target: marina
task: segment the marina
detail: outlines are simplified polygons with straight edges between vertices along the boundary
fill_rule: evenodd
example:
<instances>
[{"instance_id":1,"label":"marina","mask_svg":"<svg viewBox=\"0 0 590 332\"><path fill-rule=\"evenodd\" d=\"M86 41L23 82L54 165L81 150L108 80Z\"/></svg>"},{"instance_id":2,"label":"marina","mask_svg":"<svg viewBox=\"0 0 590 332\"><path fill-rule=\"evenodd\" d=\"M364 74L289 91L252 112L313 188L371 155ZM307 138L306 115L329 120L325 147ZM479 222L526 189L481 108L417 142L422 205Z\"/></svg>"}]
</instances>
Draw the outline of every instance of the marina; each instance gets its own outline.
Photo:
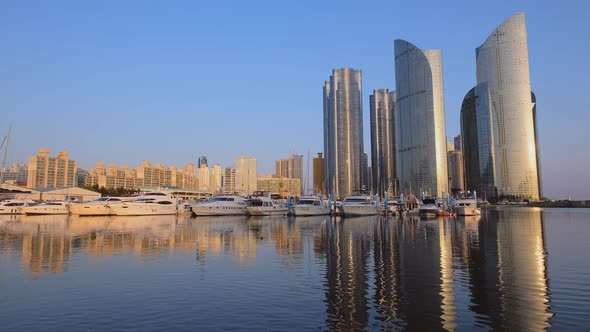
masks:
<instances>
[{"instance_id":1,"label":"marina","mask_svg":"<svg viewBox=\"0 0 590 332\"><path fill-rule=\"evenodd\" d=\"M424 330L458 329L543 330L574 331L590 323L590 282L582 275L590 275L590 264L584 255L590 248L586 239L590 232L590 209L544 209L520 207L483 208L481 216L439 217L435 218L366 216L353 218L309 217L256 217L236 216L192 218L188 215L82 217L74 215L21 216L0 216L0 261L2 268L0 322L7 330L81 330L112 329L124 326L128 330L145 330L163 326L174 329L305 330L411 329Z\"/></svg>"}]
</instances>

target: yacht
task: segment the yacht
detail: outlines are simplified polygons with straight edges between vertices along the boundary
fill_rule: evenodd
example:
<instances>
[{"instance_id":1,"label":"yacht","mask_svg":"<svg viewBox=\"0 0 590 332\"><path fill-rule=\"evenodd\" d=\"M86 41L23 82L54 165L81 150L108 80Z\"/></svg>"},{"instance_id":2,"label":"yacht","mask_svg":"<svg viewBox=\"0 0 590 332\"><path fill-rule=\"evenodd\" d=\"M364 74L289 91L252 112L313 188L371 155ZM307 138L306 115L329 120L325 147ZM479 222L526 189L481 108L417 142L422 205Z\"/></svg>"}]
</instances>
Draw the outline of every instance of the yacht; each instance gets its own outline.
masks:
<instances>
[{"instance_id":1,"label":"yacht","mask_svg":"<svg viewBox=\"0 0 590 332\"><path fill-rule=\"evenodd\" d=\"M120 204L110 205L111 214L119 216L159 215L173 215L178 213L178 200L167 193L159 192L148 192L134 198L135 200L127 202L123 202Z\"/></svg>"},{"instance_id":2,"label":"yacht","mask_svg":"<svg viewBox=\"0 0 590 332\"><path fill-rule=\"evenodd\" d=\"M466 192L462 193L459 193L458 197L455 202L454 211L459 216L477 216L481 214L481 210L477 207L477 199L475 193Z\"/></svg>"},{"instance_id":3,"label":"yacht","mask_svg":"<svg viewBox=\"0 0 590 332\"><path fill-rule=\"evenodd\" d=\"M376 205L374 201L371 196L363 192L359 192L345 198L340 207L342 216L355 216L374 215L378 214L378 210Z\"/></svg>"},{"instance_id":4,"label":"yacht","mask_svg":"<svg viewBox=\"0 0 590 332\"><path fill-rule=\"evenodd\" d=\"M293 215L298 216L305 216L326 215L330 215L330 208L325 205L321 197L317 196L302 196L296 204L292 208Z\"/></svg>"},{"instance_id":5,"label":"yacht","mask_svg":"<svg viewBox=\"0 0 590 332\"><path fill-rule=\"evenodd\" d=\"M101 197L92 201L83 203L75 203L70 205L70 213L74 215L87 216L102 216L113 215L113 210L111 209L111 205L120 204L123 202L123 198L113 197Z\"/></svg>"},{"instance_id":6,"label":"yacht","mask_svg":"<svg viewBox=\"0 0 590 332\"><path fill-rule=\"evenodd\" d=\"M419 215L422 217L435 217L439 215L442 211L442 209L439 202L437 198L431 197L427 197L422 199L422 203L419 208Z\"/></svg>"},{"instance_id":7,"label":"yacht","mask_svg":"<svg viewBox=\"0 0 590 332\"><path fill-rule=\"evenodd\" d=\"M209 201L197 204L191 206L192 213L197 216L218 216L239 215L243 215L248 204L248 200L243 197L235 195L225 195L223 196L218 196L210 198Z\"/></svg>"},{"instance_id":8,"label":"yacht","mask_svg":"<svg viewBox=\"0 0 590 332\"><path fill-rule=\"evenodd\" d=\"M266 191L257 191L253 193L253 197L249 201L249 206L245 210L246 214L250 216L259 216L282 215L287 215L288 211L287 205L283 203L279 203L271 198L270 192Z\"/></svg>"},{"instance_id":9,"label":"yacht","mask_svg":"<svg viewBox=\"0 0 590 332\"><path fill-rule=\"evenodd\" d=\"M62 201L53 201L47 202L37 205L33 206L28 206L22 207L22 213L28 215L65 215L69 214L69 203Z\"/></svg>"},{"instance_id":10,"label":"yacht","mask_svg":"<svg viewBox=\"0 0 590 332\"><path fill-rule=\"evenodd\" d=\"M18 200L6 200L1 202L0 203L0 215L13 214L21 214L22 212L22 207L28 206L32 206L36 205L36 203L32 201Z\"/></svg>"}]
</instances>

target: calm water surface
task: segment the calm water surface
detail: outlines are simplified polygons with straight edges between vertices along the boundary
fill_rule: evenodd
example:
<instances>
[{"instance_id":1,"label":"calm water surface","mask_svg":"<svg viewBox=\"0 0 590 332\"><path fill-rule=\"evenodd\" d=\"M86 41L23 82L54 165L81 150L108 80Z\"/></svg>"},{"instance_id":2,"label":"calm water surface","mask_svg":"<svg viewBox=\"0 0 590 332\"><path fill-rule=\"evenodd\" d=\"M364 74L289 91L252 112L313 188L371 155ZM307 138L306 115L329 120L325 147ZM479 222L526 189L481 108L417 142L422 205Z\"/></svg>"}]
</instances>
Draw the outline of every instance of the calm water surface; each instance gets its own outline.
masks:
<instances>
[{"instance_id":1,"label":"calm water surface","mask_svg":"<svg viewBox=\"0 0 590 332\"><path fill-rule=\"evenodd\" d=\"M446 218L422 220L372 217L331 220L327 217L256 219L241 217L191 218L187 216L131 217L0 216L0 329L9 331L62 330L277 330L542 330L577 331L590 326L590 209L571 209L500 208L484 210L482 217Z\"/></svg>"}]
</instances>

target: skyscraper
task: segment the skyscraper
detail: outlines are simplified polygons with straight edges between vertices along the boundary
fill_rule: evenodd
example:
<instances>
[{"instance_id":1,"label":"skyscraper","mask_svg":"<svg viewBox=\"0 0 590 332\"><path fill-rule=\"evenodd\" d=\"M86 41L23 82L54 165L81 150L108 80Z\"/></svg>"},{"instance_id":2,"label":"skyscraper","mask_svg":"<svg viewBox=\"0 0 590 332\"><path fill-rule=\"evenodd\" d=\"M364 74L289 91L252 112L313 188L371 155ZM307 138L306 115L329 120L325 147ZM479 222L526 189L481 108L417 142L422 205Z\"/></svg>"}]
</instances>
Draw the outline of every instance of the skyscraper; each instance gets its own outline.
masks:
<instances>
[{"instance_id":1,"label":"skyscraper","mask_svg":"<svg viewBox=\"0 0 590 332\"><path fill-rule=\"evenodd\" d=\"M251 194L257 190L257 161L255 158L248 156L243 156L235 158L235 189L238 193L243 194Z\"/></svg>"},{"instance_id":2,"label":"skyscraper","mask_svg":"<svg viewBox=\"0 0 590 332\"><path fill-rule=\"evenodd\" d=\"M199 190L206 191L210 192L210 185L209 187L210 181L210 175L209 168L206 163L201 163L201 165L197 171L198 172L199 186Z\"/></svg>"},{"instance_id":3,"label":"skyscraper","mask_svg":"<svg viewBox=\"0 0 590 332\"><path fill-rule=\"evenodd\" d=\"M394 118L396 93L387 89L381 89L379 90L374 90L370 98L370 117L371 139L371 152L372 190L382 196L385 191L391 191L389 195L393 195L396 188L396 177L395 128L395 122Z\"/></svg>"},{"instance_id":4,"label":"skyscraper","mask_svg":"<svg viewBox=\"0 0 590 332\"><path fill-rule=\"evenodd\" d=\"M395 112L395 130L397 149L397 175L400 179L400 191L404 193L426 194L441 196L442 192L448 192L447 163L447 142L445 128L445 120L442 69L442 56L440 50L422 50L404 40L395 40L396 99Z\"/></svg>"},{"instance_id":5,"label":"skyscraper","mask_svg":"<svg viewBox=\"0 0 590 332\"><path fill-rule=\"evenodd\" d=\"M236 181L235 176L236 172L234 167L228 166L224 168L224 176L223 180L224 188L224 193L233 193L237 190L235 190L235 185Z\"/></svg>"},{"instance_id":6,"label":"skyscraper","mask_svg":"<svg viewBox=\"0 0 590 332\"><path fill-rule=\"evenodd\" d=\"M198 158L197 170L198 169L200 169L202 165L208 166L207 160L206 156L202 155Z\"/></svg>"},{"instance_id":7,"label":"skyscraper","mask_svg":"<svg viewBox=\"0 0 590 332\"><path fill-rule=\"evenodd\" d=\"M362 90L361 70L345 68L333 70L330 81L326 81L323 88L324 142L324 169L325 193L329 194L334 193L337 197L342 198L351 194L353 190L361 189L362 182L362 156L364 152L363 143Z\"/></svg>"},{"instance_id":8,"label":"skyscraper","mask_svg":"<svg viewBox=\"0 0 590 332\"><path fill-rule=\"evenodd\" d=\"M523 198L538 199L540 195L540 186L537 143L535 98L531 91L528 58L527 33L525 23L525 16L522 12L514 15L498 26L481 46L476 49L477 86L466 95L462 109L462 132L467 183L473 189L479 189L498 196L511 196L515 198ZM476 165L476 159L468 159L478 156Z\"/></svg>"},{"instance_id":9,"label":"skyscraper","mask_svg":"<svg viewBox=\"0 0 590 332\"><path fill-rule=\"evenodd\" d=\"M209 184L209 192L213 193L214 194L218 194L222 192L222 170L220 165L216 163L209 170L210 175Z\"/></svg>"}]
</instances>

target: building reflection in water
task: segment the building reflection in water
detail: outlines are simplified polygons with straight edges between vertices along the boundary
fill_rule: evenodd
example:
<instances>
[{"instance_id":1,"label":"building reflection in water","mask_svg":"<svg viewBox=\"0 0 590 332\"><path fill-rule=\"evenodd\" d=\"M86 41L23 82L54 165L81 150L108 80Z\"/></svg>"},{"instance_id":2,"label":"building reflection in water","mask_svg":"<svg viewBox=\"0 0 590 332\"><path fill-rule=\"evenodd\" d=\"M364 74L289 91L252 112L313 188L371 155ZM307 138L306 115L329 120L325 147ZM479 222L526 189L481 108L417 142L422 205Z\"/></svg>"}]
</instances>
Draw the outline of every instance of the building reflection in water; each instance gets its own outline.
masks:
<instances>
[{"instance_id":1,"label":"building reflection in water","mask_svg":"<svg viewBox=\"0 0 590 332\"><path fill-rule=\"evenodd\" d=\"M22 266L34 276L40 277L45 272L60 273L69 270L72 256L85 254L95 258L131 254L142 261L176 253L195 255L197 265L205 268L209 256L233 256L233 264L253 266L263 250L276 257L281 271L317 270L318 274L308 274L322 284L325 309L324 328L339 330L373 329L394 330L451 330L472 326L496 330L540 330L548 328L550 317L542 212L536 209L504 208L485 210L481 217L420 220L416 218L386 219L379 217L367 217L332 220L328 217L296 218L195 218L170 216L144 217L113 217L87 218L59 216L19 217L0 220L0 254L22 260Z\"/></svg>"}]
</instances>

